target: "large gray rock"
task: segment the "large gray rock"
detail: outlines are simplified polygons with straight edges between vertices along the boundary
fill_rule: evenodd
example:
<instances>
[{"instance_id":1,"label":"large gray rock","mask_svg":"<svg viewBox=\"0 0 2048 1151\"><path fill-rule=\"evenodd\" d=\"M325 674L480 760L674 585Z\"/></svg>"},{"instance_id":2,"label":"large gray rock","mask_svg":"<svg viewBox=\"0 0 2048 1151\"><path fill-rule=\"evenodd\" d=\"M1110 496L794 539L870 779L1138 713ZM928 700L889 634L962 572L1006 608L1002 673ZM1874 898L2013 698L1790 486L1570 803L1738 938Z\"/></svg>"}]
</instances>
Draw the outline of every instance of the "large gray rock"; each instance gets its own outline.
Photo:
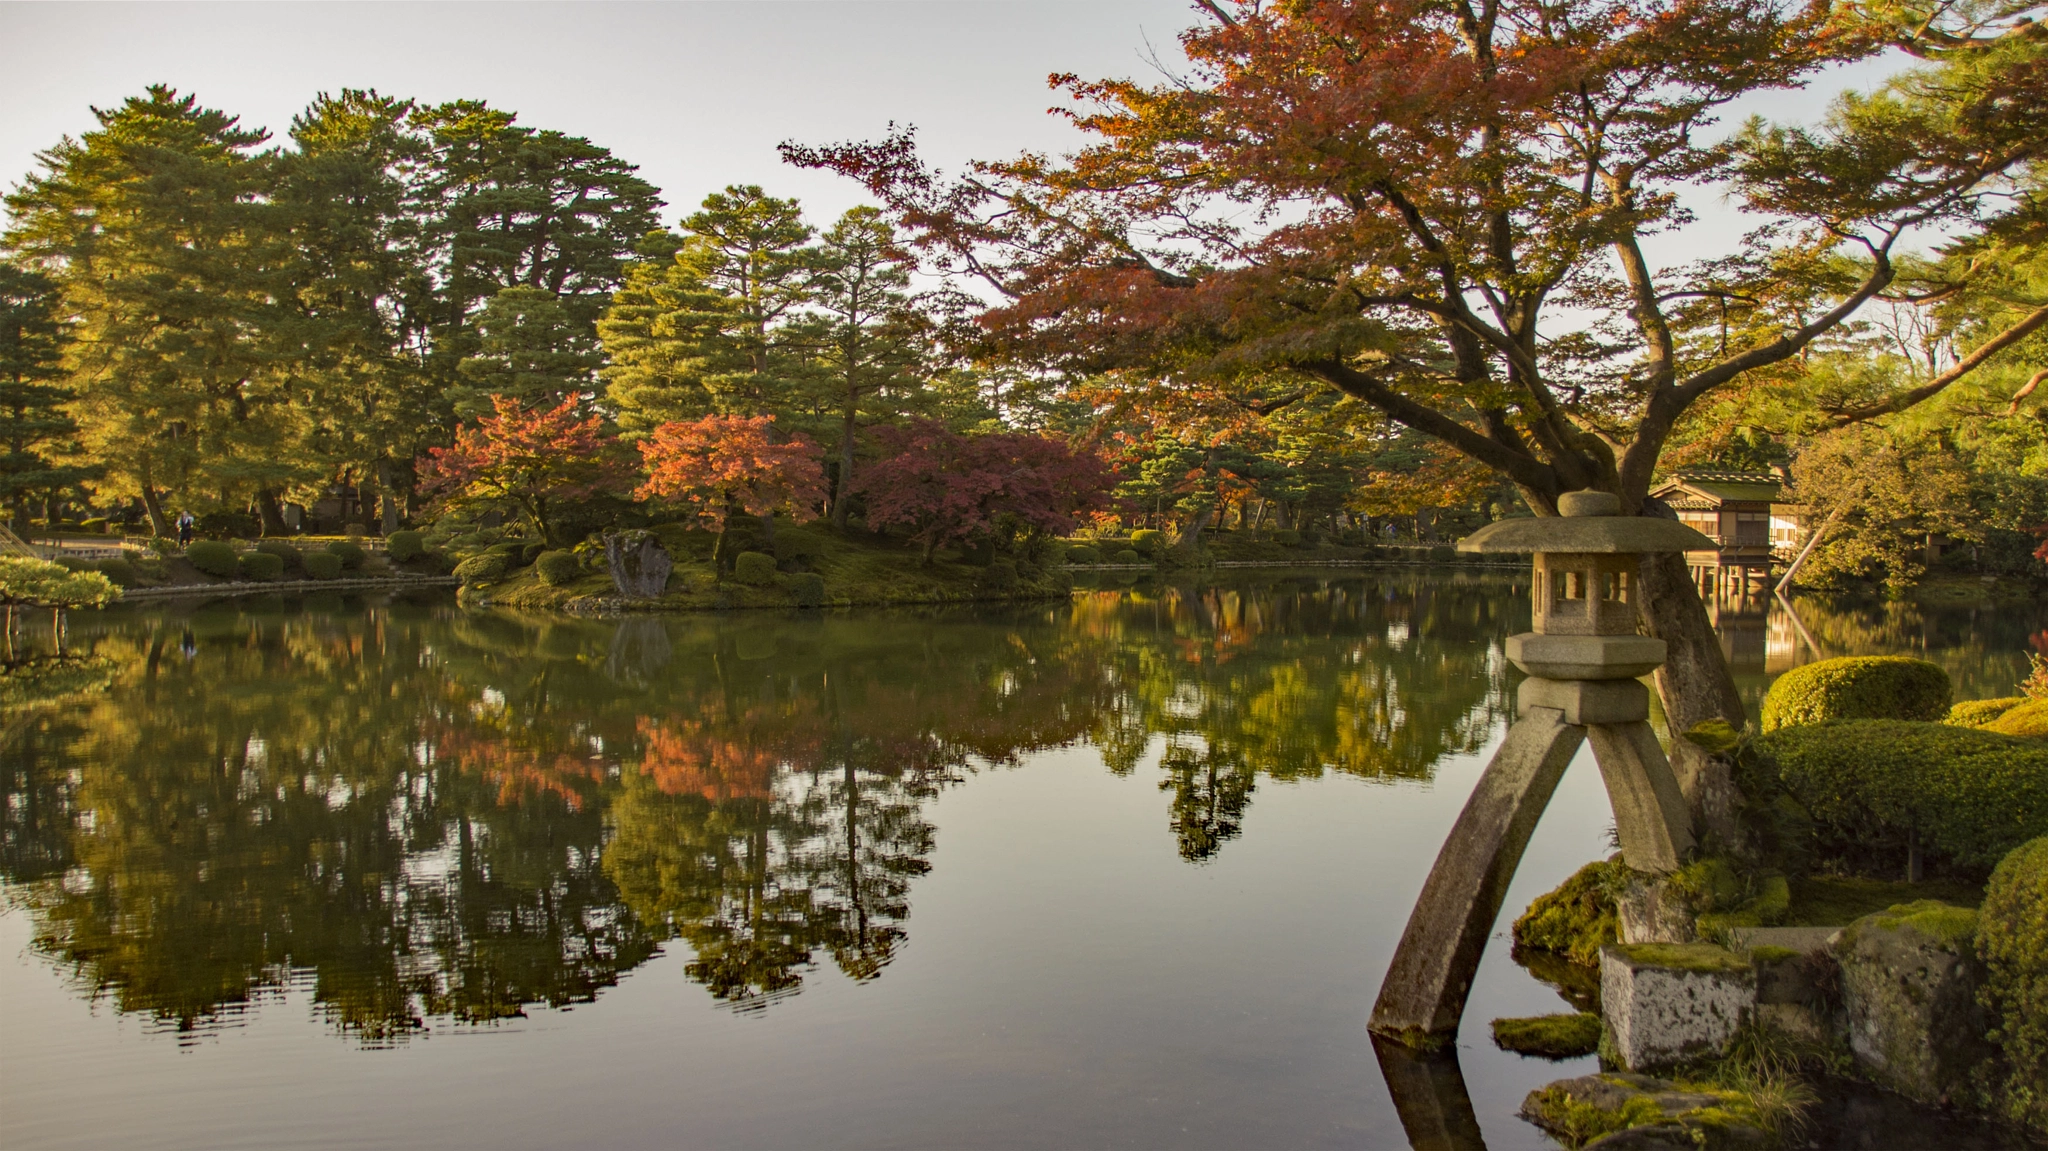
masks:
<instances>
[{"instance_id":1,"label":"large gray rock","mask_svg":"<svg viewBox=\"0 0 2048 1151\"><path fill-rule=\"evenodd\" d=\"M1756 987L1754 969L1745 957L1709 944L1614 944L1601 949L1602 1009L1620 1059L1632 1072L1668 1066L1721 1052L1754 1007Z\"/></svg>"},{"instance_id":2,"label":"large gray rock","mask_svg":"<svg viewBox=\"0 0 2048 1151\"><path fill-rule=\"evenodd\" d=\"M1842 1006L1852 1056L1872 1079L1918 1101L1935 1102L1966 1086L1993 1052L1985 1037L1990 1022L1977 999L1985 973L1975 951L1976 911L1922 900L1861 919L1842 930L1832 949L1840 968Z\"/></svg>"},{"instance_id":3,"label":"large gray rock","mask_svg":"<svg viewBox=\"0 0 2048 1151\"><path fill-rule=\"evenodd\" d=\"M1583 1146L1586 1151L1690 1151L1773 1147L1775 1143L1763 1129L1730 1118L1731 1095L1681 1089L1675 1083L1638 1074L1605 1073L1554 1082L1527 1095L1520 1115L1570 1146L1597 1135Z\"/></svg>"}]
</instances>

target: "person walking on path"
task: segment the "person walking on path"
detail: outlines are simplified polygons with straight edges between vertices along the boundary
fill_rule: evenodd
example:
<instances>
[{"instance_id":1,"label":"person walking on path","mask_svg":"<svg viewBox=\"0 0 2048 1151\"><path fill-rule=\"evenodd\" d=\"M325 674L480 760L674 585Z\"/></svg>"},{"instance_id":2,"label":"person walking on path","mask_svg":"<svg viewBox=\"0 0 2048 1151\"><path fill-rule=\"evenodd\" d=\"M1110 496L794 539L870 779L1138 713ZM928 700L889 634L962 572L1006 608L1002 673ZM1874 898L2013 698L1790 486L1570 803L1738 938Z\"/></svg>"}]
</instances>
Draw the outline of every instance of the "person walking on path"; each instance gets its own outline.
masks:
<instances>
[{"instance_id":1,"label":"person walking on path","mask_svg":"<svg viewBox=\"0 0 2048 1151\"><path fill-rule=\"evenodd\" d=\"M179 544L182 548L192 542L196 521L189 510L182 510L176 520L177 538Z\"/></svg>"}]
</instances>

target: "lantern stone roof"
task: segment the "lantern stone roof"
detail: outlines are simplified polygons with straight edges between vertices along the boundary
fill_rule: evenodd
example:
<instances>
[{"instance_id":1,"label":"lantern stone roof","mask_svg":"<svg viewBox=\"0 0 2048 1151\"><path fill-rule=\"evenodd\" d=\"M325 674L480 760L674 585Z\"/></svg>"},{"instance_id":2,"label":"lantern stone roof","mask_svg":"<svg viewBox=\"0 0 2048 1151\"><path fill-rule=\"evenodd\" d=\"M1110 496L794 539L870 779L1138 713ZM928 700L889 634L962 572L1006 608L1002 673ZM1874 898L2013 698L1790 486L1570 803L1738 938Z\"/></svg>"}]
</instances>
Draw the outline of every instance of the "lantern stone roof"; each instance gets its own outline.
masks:
<instances>
[{"instance_id":1,"label":"lantern stone roof","mask_svg":"<svg viewBox=\"0 0 2048 1151\"><path fill-rule=\"evenodd\" d=\"M1560 516L1503 520L1481 528L1457 543L1458 551L1484 553L1647 553L1713 550L1716 546L1710 538L1674 520L1639 516L1620 516L1618 498L1604 492L1573 492L1559 498Z\"/></svg>"}]
</instances>

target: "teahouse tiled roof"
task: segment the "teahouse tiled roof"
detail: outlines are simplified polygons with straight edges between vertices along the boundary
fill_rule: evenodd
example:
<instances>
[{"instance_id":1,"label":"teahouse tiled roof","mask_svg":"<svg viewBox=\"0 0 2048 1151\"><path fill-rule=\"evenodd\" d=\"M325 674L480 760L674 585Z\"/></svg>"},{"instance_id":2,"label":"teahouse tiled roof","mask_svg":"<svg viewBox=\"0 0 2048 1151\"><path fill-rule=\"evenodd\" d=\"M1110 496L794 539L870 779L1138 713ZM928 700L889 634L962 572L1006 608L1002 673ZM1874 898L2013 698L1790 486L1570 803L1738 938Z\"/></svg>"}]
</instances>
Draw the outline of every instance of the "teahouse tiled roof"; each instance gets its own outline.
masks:
<instances>
[{"instance_id":1,"label":"teahouse tiled roof","mask_svg":"<svg viewBox=\"0 0 2048 1151\"><path fill-rule=\"evenodd\" d=\"M1677 510L1709 509L1727 502L1778 502L1782 482L1775 474L1719 470L1685 469L1674 474L1651 492Z\"/></svg>"}]
</instances>

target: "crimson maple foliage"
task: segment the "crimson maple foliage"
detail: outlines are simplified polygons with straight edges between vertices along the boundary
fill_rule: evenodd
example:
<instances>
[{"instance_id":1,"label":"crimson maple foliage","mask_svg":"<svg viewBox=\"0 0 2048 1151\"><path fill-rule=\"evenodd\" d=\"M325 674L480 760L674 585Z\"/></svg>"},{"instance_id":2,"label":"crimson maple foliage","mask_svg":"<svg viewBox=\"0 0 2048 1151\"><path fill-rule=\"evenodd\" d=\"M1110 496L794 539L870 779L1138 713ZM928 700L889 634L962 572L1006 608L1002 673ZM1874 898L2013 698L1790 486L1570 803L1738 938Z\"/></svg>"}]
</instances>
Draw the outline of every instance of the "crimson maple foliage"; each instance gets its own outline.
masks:
<instances>
[{"instance_id":1,"label":"crimson maple foliage","mask_svg":"<svg viewBox=\"0 0 2048 1151\"><path fill-rule=\"evenodd\" d=\"M555 542L550 516L563 502L586 498L623 485L628 477L614 442L598 416L578 417L578 402L573 396L552 409L527 411L515 398L493 394L494 415L480 418L476 426L458 429L451 447L431 449L423 469L422 490L453 503L511 503L547 542Z\"/></svg>"},{"instance_id":2,"label":"crimson maple foliage","mask_svg":"<svg viewBox=\"0 0 2048 1151\"><path fill-rule=\"evenodd\" d=\"M1045 437L1019 433L962 436L933 421L915 421L903 428L877 428L873 434L889 455L869 467L853 486L865 499L867 524L875 529L903 528L922 546L927 563L938 547L984 535L996 527L999 517L1010 516L1029 531L1056 534L1073 530L1080 516L1106 507L1114 477L1100 457Z\"/></svg>"},{"instance_id":3,"label":"crimson maple foliage","mask_svg":"<svg viewBox=\"0 0 2048 1151\"><path fill-rule=\"evenodd\" d=\"M720 531L734 509L761 517L786 512L799 522L814 519L827 495L819 448L810 438L799 433L778 444L770 437L775 416L740 417L716 416L666 422L638 444L648 473L635 495L670 500L693 508L701 523Z\"/></svg>"}]
</instances>

